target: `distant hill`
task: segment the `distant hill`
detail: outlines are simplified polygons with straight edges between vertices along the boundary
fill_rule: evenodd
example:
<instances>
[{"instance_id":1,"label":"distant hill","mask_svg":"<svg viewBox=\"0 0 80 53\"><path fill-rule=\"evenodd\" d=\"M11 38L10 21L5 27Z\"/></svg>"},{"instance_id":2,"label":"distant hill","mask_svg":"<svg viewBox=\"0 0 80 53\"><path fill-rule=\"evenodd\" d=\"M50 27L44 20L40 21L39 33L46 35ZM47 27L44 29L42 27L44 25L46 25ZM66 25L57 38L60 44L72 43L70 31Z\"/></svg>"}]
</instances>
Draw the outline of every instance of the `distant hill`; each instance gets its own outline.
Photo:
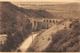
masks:
<instances>
[{"instance_id":1,"label":"distant hill","mask_svg":"<svg viewBox=\"0 0 80 53\"><path fill-rule=\"evenodd\" d=\"M46 3L46 4L45 3L42 3L42 4L41 3L39 4L39 3L36 4L36 3L31 3L29 4L29 3L27 3L25 4L23 3L23 5L21 5L23 7L27 9L28 8L28 9L43 9L43 10L46 10L51 13L50 14L54 15L54 18L79 18L80 17L79 14L80 14L80 3L75 3L75 2L74 3ZM35 4L35 5L34 5Z\"/></svg>"}]
</instances>

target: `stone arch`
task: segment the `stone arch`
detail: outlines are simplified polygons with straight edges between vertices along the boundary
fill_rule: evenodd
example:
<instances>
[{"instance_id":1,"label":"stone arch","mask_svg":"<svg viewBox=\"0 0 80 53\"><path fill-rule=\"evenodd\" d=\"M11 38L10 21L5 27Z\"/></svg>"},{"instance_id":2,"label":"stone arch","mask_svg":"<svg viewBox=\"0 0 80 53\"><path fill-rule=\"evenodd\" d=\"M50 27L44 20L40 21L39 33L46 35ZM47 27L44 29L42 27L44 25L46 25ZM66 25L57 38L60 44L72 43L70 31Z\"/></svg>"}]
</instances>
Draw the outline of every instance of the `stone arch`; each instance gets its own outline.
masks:
<instances>
[{"instance_id":1,"label":"stone arch","mask_svg":"<svg viewBox=\"0 0 80 53\"><path fill-rule=\"evenodd\" d=\"M56 23L54 22L56 21L52 20L53 23Z\"/></svg>"},{"instance_id":2,"label":"stone arch","mask_svg":"<svg viewBox=\"0 0 80 53\"><path fill-rule=\"evenodd\" d=\"M54 24L56 24L56 22L57 21L53 20Z\"/></svg>"},{"instance_id":3,"label":"stone arch","mask_svg":"<svg viewBox=\"0 0 80 53\"><path fill-rule=\"evenodd\" d=\"M46 20L47 23L50 21Z\"/></svg>"},{"instance_id":4,"label":"stone arch","mask_svg":"<svg viewBox=\"0 0 80 53\"><path fill-rule=\"evenodd\" d=\"M52 20L49 20L50 23L52 23Z\"/></svg>"}]
</instances>

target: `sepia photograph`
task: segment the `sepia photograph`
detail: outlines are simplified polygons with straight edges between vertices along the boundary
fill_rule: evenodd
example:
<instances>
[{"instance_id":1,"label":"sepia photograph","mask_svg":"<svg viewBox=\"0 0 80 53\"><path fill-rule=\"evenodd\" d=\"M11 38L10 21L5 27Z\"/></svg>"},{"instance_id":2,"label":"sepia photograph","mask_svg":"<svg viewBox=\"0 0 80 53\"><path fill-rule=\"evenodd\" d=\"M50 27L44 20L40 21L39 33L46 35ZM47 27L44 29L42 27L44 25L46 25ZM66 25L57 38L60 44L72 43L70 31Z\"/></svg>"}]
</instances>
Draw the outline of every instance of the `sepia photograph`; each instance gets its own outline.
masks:
<instances>
[{"instance_id":1,"label":"sepia photograph","mask_svg":"<svg viewBox=\"0 0 80 53\"><path fill-rule=\"evenodd\" d=\"M80 30L79 32L80 28L80 0L2 0L2 1L0 0L0 52L36 52L34 53L39 52L80 52Z\"/></svg>"}]
</instances>

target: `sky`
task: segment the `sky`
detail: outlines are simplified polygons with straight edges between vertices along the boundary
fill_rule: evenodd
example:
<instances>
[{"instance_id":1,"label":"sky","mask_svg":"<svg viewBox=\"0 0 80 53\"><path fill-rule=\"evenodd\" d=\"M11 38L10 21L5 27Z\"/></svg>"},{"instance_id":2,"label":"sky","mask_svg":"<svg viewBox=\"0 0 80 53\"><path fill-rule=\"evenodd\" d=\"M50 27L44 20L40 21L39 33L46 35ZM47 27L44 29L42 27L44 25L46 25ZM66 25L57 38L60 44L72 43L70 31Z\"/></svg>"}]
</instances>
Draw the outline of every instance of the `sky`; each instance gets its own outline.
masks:
<instances>
[{"instance_id":1,"label":"sky","mask_svg":"<svg viewBox=\"0 0 80 53\"><path fill-rule=\"evenodd\" d=\"M80 0L0 0L1 1L6 1L17 2L80 2Z\"/></svg>"}]
</instances>

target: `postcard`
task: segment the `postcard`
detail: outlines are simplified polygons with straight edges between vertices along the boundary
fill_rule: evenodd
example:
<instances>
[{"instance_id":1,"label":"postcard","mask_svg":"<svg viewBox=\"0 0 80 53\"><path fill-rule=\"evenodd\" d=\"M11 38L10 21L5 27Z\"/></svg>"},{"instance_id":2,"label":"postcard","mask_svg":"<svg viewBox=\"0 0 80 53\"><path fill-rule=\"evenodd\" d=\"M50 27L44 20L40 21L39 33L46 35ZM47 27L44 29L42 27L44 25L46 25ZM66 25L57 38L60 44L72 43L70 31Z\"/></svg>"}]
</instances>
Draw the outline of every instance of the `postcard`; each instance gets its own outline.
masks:
<instances>
[{"instance_id":1,"label":"postcard","mask_svg":"<svg viewBox=\"0 0 80 53\"><path fill-rule=\"evenodd\" d=\"M80 52L80 30L79 32L80 28L80 0L0 0L0 52Z\"/></svg>"}]
</instances>

